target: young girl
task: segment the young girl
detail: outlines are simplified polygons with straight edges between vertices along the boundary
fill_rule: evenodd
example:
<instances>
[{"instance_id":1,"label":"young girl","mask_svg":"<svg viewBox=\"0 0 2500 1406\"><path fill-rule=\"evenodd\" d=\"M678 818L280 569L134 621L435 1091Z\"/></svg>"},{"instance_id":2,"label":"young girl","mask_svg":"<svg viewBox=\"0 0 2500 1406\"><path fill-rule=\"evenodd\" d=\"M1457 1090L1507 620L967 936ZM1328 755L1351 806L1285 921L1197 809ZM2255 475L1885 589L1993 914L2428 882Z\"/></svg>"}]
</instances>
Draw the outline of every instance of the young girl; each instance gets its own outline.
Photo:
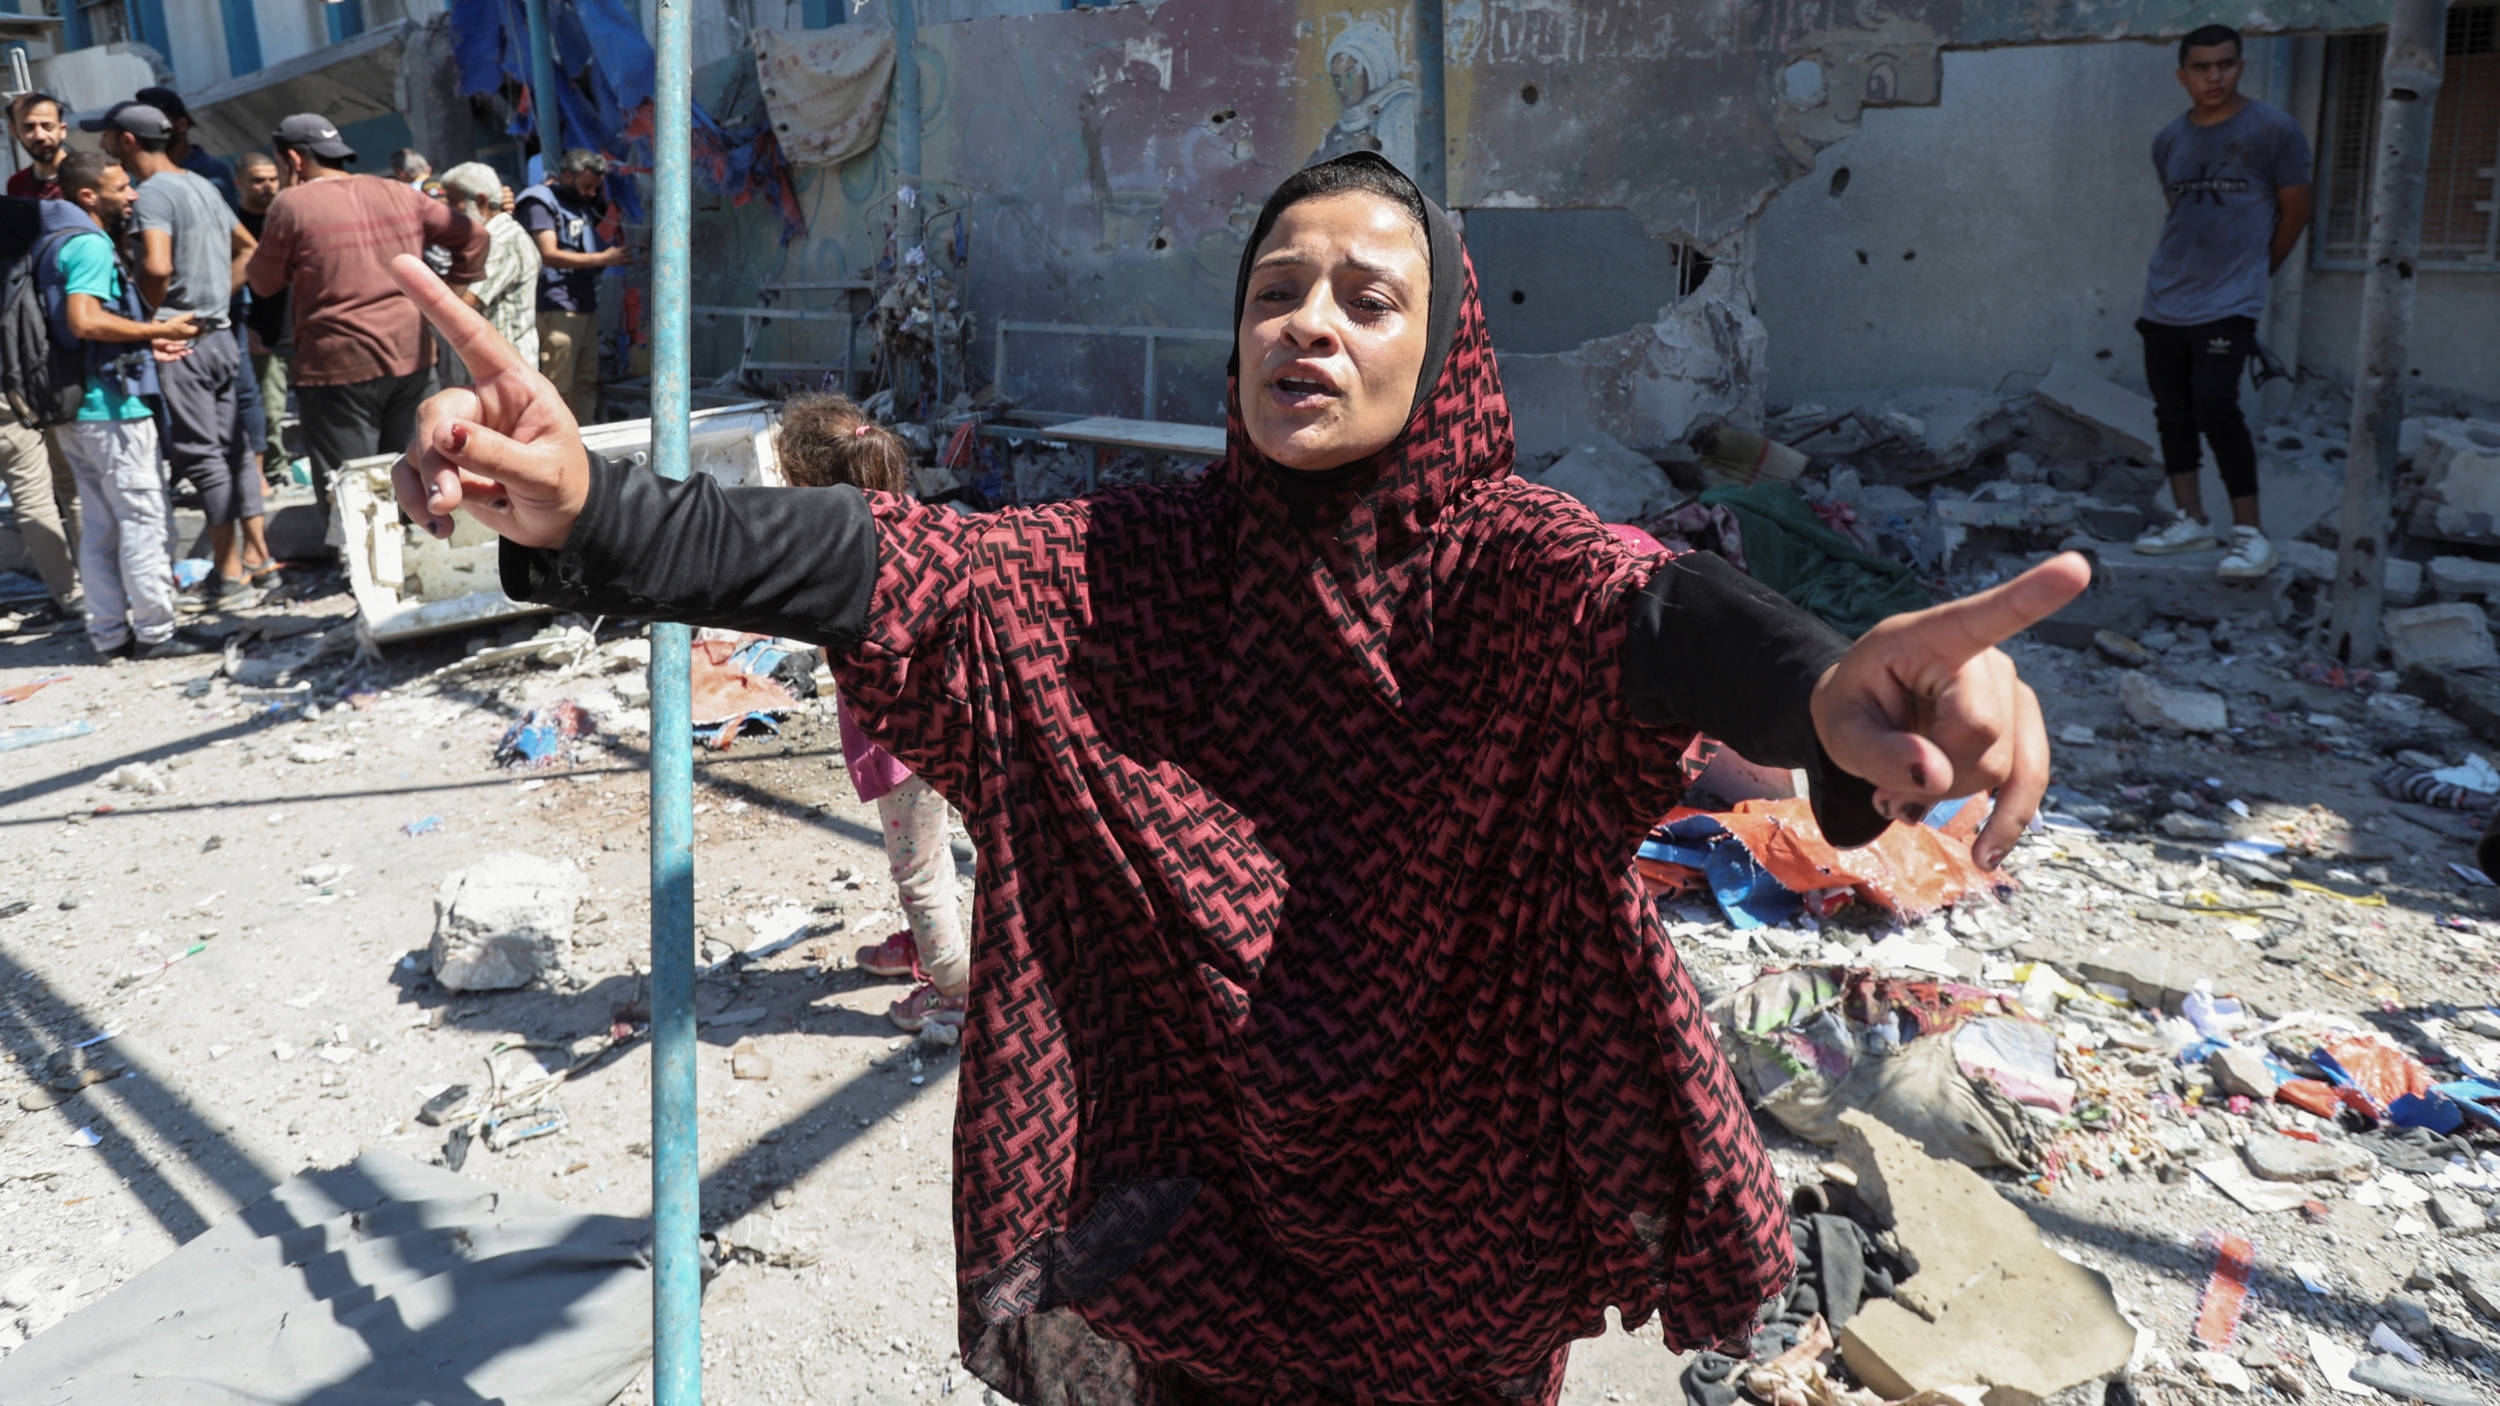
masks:
<instances>
[{"instance_id":1,"label":"young girl","mask_svg":"<svg viewBox=\"0 0 2500 1406\"><path fill-rule=\"evenodd\" d=\"M945 800L859 730L847 705L837 699L837 714L846 768L860 797L877 803L891 874L909 926L878 944L857 949L857 965L876 976L915 978L915 990L889 1007L889 1017L900 1029L917 1032L931 1023L962 1026L969 981L969 950L956 899L956 883ZM856 403L839 395L809 395L788 400L777 432L776 449L783 474L793 487L822 488L848 484L865 491L902 494L910 491L911 452L895 434L874 423Z\"/></svg>"}]
</instances>

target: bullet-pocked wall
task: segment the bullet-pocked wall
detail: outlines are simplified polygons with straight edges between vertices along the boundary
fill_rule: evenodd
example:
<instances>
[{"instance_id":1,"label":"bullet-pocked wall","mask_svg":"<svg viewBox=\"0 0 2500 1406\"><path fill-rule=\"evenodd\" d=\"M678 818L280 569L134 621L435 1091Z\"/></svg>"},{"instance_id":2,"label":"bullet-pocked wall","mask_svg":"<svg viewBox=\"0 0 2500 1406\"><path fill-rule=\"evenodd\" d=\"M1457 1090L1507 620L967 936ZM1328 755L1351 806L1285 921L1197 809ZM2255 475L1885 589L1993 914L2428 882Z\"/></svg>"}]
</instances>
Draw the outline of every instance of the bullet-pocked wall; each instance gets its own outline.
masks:
<instances>
[{"instance_id":1,"label":"bullet-pocked wall","mask_svg":"<svg viewBox=\"0 0 2500 1406\"><path fill-rule=\"evenodd\" d=\"M1514 212L1585 211L1586 234L1605 243L1637 228L1642 257L1621 261L1625 329L1549 356L1575 359L1543 392L1581 398L1569 411L1639 447L1665 443L1699 411L1758 406L1766 373L1745 232L1769 200L1874 108L1931 105L1941 94L1941 48L2182 32L2208 16L2186 0L2066 0L2065 4L1916 0L1875 12L1829 2L1740 5L1731 0L1451 0L1446 43L1450 203L1470 212L1499 211L1484 253L1497 255L1499 221ZM1411 7L1207 0L1040 13L1022 0L926 0L916 49L928 183L965 201L972 262L969 296L985 361L992 318L1222 329L1239 249L1267 191L1313 157L1366 145L1411 161L1417 92ZM874 264L895 187L895 115L873 150L839 167L798 173L810 236L783 249L771 216L753 206L700 214L697 299L743 304L763 281L845 278ZM1048 408L1140 413L1134 346L1034 343L1050 375L1019 398ZM696 28L709 59L698 90L725 124L760 112L746 40L753 27L797 23L781 0L727 0ZM1222 391L1218 356L1167 372L1157 415L1205 421ZM2264 17L2274 27L2370 24L2384 6L2290 0ZM1716 261L1694 292L1642 309L1664 289L1656 267L1679 243ZM699 372L723 369L736 344L725 324L698 341ZM1570 267L1587 246L1556 237L1543 256ZM882 23L885 0L872 0L850 23ZM1500 292L1528 291L1524 269Z\"/></svg>"}]
</instances>

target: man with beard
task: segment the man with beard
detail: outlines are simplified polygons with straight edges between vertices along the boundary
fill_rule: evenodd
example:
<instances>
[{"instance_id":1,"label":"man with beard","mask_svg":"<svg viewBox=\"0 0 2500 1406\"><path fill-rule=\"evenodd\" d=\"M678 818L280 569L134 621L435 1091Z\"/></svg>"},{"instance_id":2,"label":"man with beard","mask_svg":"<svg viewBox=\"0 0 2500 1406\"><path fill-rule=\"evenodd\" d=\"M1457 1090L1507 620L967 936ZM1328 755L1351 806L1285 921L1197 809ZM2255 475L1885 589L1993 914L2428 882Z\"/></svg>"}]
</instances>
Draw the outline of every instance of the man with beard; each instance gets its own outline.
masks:
<instances>
[{"instance_id":1,"label":"man with beard","mask_svg":"<svg viewBox=\"0 0 2500 1406\"><path fill-rule=\"evenodd\" d=\"M12 103L10 113L12 133L29 158L29 164L11 175L6 184L6 195L30 199L62 199L58 171L68 133L58 99L39 92L22 95Z\"/></svg>"},{"instance_id":2,"label":"man with beard","mask_svg":"<svg viewBox=\"0 0 2500 1406\"><path fill-rule=\"evenodd\" d=\"M120 266L112 235L124 227L136 196L122 167L101 153L79 151L66 156L58 171L65 198L86 216L87 228L47 239L36 267L57 350L70 353L84 369L84 388L73 421L60 427L59 438L86 507L80 550L89 642L100 658L158 659L203 653L211 647L176 631L176 584L166 549L167 502L149 396L159 391L152 348L170 356L202 330L188 314L149 322L134 283Z\"/></svg>"}]
</instances>

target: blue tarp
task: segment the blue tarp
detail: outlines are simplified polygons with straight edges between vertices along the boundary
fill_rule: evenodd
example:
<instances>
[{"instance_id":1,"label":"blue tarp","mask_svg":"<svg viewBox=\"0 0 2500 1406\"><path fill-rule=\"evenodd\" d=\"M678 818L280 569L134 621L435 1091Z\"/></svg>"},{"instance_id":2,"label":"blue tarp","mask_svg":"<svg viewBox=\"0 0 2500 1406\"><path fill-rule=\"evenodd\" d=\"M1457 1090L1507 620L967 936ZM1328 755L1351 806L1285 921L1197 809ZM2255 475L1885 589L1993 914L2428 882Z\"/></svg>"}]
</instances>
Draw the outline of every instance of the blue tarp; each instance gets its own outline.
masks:
<instances>
[{"instance_id":1,"label":"blue tarp","mask_svg":"<svg viewBox=\"0 0 2500 1406\"><path fill-rule=\"evenodd\" d=\"M645 170L652 165L650 108L656 77L656 55L632 14L617 0L548 0L562 126L567 146L587 147ZM691 117L696 174L707 187L741 205L758 198L773 206L781 219L783 244L806 232L792 174L768 122L726 130L697 102ZM506 93L508 85L526 95L530 85L528 34L521 0L454 0L451 10L456 70L464 97ZM611 177L608 192L629 220L644 219L640 193L634 181ZM515 136L529 134L535 125L524 96L509 130Z\"/></svg>"}]
</instances>

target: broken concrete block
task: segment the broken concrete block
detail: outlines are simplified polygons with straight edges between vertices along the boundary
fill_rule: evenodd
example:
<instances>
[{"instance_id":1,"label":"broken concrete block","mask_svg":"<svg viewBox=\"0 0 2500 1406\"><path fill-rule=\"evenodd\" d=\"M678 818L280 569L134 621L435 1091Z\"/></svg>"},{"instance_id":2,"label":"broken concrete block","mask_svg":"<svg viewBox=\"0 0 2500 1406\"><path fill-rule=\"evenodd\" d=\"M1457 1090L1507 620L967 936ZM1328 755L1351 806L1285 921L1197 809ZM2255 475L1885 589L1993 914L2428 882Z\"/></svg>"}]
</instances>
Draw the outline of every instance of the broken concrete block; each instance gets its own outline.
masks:
<instances>
[{"instance_id":1,"label":"broken concrete block","mask_svg":"<svg viewBox=\"0 0 2500 1406\"><path fill-rule=\"evenodd\" d=\"M2302 541L2276 542L2280 557L2299 580L2331 583L2336 575L2338 556L2336 549ZM2421 563L2392 557L2385 562L2382 585L2384 604L2397 606L2410 605L2419 600L2424 588L2425 569Z\"/></svg>"},{"instance_id":2,"label":"broken concrete block","mask_svg":"<svg viewBox=\"0 0 2500 1406\"><path fill-rule=\"evenodd\" d=\"M2425 422L2413 465L2423 480L2422 505L2445 531L2443 535L2490 536L2490 520L2500 516L2500 422L2440 419ZM2480 530L2474 530L2474 520L2480 518Z\"/></svg>"},{"instance_id":3,"label":"broken concrete block","mask_svg":"<svg viewBox=\"0 0 2500 1406\"><path fill-rule=\"evenodd\" d=\"M2221 843L2237 838L2235 832L2225 825L2184 811L2174 811L2163 815L2157 823L2159 829L2165 834L2175 838Z\"/></svg>"},{"instance_id":4,"label":"broken concrete block","mask_svg":"<svg viewBox=\"0 0 2500 1406\"><path fill-rule=\"evenodd\" d=\"M2126 545L2112 545L2096 554L2095 586L2115 594L2141 597L2161 617L2206 623L2241 618L2253 611L2265 611L2279 624L2290 616L2289 592L2295 573L2281 564L2261 582L2225 582L2215 574L2224 553L2220 547L2168 555L2142 555Z\"/></svg>"},{"instance_id":5,"label":"broken concrete block","mask_svg":"<svg viewBox=\"0 0 2500 1406\"><path fill-rule=\"evenodd\" d=\"M2276 1182L2365 1179L2377 1160L2366 1150L2344 1140L2312 1142L2264 1132L2253 1134L2240 1150L2252 1173L2261 1179Z\"/></svg>"},{"instance_id":6,"label":"broken concrete block","mask_svg":"<svg viewBox=\"0 0 2500 1406\"><path fill-rule=\"evenodd\" d=\"M2500 596L2500 564L2459 556L2443 556L2432 559L2427 568L2431 590L2439 596L2488 600Z\"/></svg>"},{"instance_id":7,"label":"broken concrete block","mask_svg":"<svg viewBox=\"0 0 2500 1406\"><path fill-rule=\"evenodd\" d=\"M2465 602L2449 602L2386 612L2382 620L2389 648L2398 670L2419 666L2466 669L2500 665L2500 651L2495 651L2486 614L2481 607Z\"/></svg>"},{"instance_id":8,"label":"broken concrete block","mask_svg":"<svg viewBox=\"0 0 2500 1406\"><path fill-rule=\"evenodd\" d=\"M2131 673L2123 677L2120 688L2121 703L2132 720L2143 727L2193 733L2225 732L2230 724L2223 697L2205 690L2166 685L2142 673Z\"/></svg>"},{"instance_id":9,"label":"broken concrete block","mask_svg":"<svg viewBox=\"0 0 2500 1406\"><path fill-rule=\"evenodd\" d=\"M2206 1067L2218 1087L2225 1093L2259 1099L2272 1098L2279 1084L2261 1050L2235 1046L2216 1051L2207 1058Z\"/></svg>"},{"instance_id":10,"label":"broken concrete block","mask_svg":"<svg viewBox=\"0 0 2500 1406\"><path fill-rule=\"evenodd\" d=\"M2139 1006L2176 1011L2199 977L2188 962L2163 952L2138 948L2116 948L2082 958L2075 967L2085 980L2124 988Z\"/></svg>"},{"instance_id":11,"label":"broken concrete block","mask_svg":"<svg viewBox=\"0 0 2500 1406\"><path fill-rule=\"evenodd\" d=\"M428 954L435 980L454 991L512 989L561 978L570 952L575 910L582 896L583 878L571 864L519 854L492 857L450 875L436 891L436 925Z\"/></svg>"},{"instance_id":12,"label":"broken concrete block","mask_svg":"<svg viewBox=\"0 0 2500 1406\"><path fill-rule=\"evenodd\" d=\"M2480 1235L2489 1228L2489 1218L2484 1209L2462 1191L2447 1187L2433 1187L2431 1191L2429 1204L2432 1218L2447 1234L2462 1237Z\"/></svg>"},{"instance_id":13,"label":"broken concrete block","mask_svg":"<svg viewBox=\"0 0 2500 1406\"><path fill-rule=\"evenodd\" d=\"M1888 1299L1871 1300L1849 1319L1839 1338L1842 1357L1863 1382L1889 1400L1976 1383L1991 1406L2033 1406L2061 1392L2124 1370L2133 1348L2135 1332L2120 1313L2104 1277L2053 1252L2026 1217L1972 1170L1931 1156L1888 1126L1854 1109L1842 1116L1838 1157L1858 1178L1858 1197L1916 1267Z\"/></svg>"},{"instance_id":14,"label":"broken concrete block","mask_svg":"<svg viewBox=\"0 0 2500 1406\"><path fill-rule=\"evenodd\" d=\"M2144 528L2146 521L2144 510L2132 505L2107 503L2087 498L2076 503L2078 524L2096 539L2113 542L2131 542Z\"/></svg>"},{"instance_id":15,"label":"broken concrete block","mask_svg":"<svg viewBox=\"0 0 2500 1406\"><path fill-rule=\"evenodd\" d=\"M2482 1406L2486 1399L2476 1387L2451 1381L2382 1353L2363 1358L2350 1372L2351 1381L2403 1400L2417 1400L2432 1406Z\"/></svg>"},{"instance_id":16,"label":"broken concrete block","mask_svg":"<svg viewBox=\"0 0 2500 1406\"><path fill-rule=\"evenodd\" d=\"M1678 496L1672 483L1654 462L1603 435L1583 439L1539 475L1536 481L1577 498L1605 522L1635 522L1670 508Z\"/></svg>"},{"instance_id":17,"label":"broken concrete block","mask_svg":"<svg viewBox=\"0 0 2500 1406\"><path fill-rule=\"evenodd\" d=\"M2447 1267L2450 1281L2476 1311L2491 1322L2500 1323L2500 1259L2453 1259Z\"/></svg>"},{"instance_id":18,"label":"broken concrete block","mask_svg":"<svg viewBox=\"0 0 2500 1406\"><path fill-rule=\"evenodd\" d=\"M2053 615L2032 626L2029 633L2035 638L2058 647L2080 651L2092 648L2095 635L2104 630L2130 637L2138 635L2153 619L2150 605L2137 596L2120 596L2098 591L2087 591Z\"/></svg>"}]
</instances>

